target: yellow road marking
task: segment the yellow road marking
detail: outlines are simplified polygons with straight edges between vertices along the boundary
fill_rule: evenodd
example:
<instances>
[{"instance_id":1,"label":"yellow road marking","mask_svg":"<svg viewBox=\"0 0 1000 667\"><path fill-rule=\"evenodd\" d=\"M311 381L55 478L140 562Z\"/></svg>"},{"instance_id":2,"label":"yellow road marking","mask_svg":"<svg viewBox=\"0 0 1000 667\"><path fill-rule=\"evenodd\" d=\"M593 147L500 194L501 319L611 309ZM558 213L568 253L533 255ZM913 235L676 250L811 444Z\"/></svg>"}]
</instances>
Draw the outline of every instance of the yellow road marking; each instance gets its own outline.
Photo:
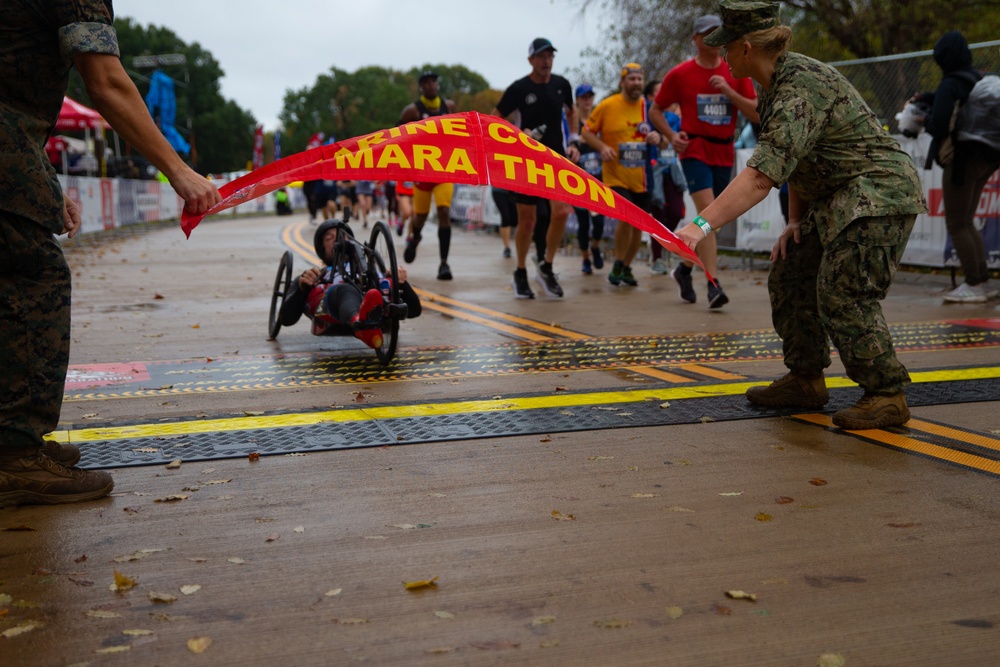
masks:
<instances>
[{"instance_id":1,"label":"yellow road marking","mask_svg":"<svg viewBox=\"0 0 1000 667\"><path fill-rule=\"evenodd\" d=\"M638 366L632 366L630 367L624 367L623 370L652 377L666 381L677 383L690 383L696 380L664 371L654 368Z\"/></svg>"},{"instance_id":2,"label":"yellow road marking","mask_svg":"<svg viewBox=\"0 0 1000 667\"><path fill-rule=\"evenodd\" d=\"M864 438L923 455L994 474L1000 474L1000 461L994 460L901 435L877 429L871 430L852 430L847 432ZM794 417L801 420L827 427L833 427L831 416L820 414L801 414ZM907 427L914 428L914 420L909 420Z\"/></svg>"},{"instance_id":3,"label":"yellow road marking","mask_svg":"<svg viewBox=\"0 0 1000 667\"><path fill-rule=\"evenodd\" d=\"M709 377L721 380L739 380L746 379L745 376L733 374L728 372L712 368L699 364L681 364L676 367L695 374Z\"/></svg>"},{"instance_id":4,"label":"yellow road marking","mask_svg":"<svg viewBox=\"0 0 1000 667\"><path fill-rule=\"evenodd\" d=\"M416 292L423 298L442 303L453 305L469 311L485 314L491 317L521 324L536 329L554 334L559 337L577 340L584 340L593 339L590 335L566 330L560 327L546 324L536 321L485 308L472 304L456 300L449 297L415 288Z\"/></svg>"}]
</instances>

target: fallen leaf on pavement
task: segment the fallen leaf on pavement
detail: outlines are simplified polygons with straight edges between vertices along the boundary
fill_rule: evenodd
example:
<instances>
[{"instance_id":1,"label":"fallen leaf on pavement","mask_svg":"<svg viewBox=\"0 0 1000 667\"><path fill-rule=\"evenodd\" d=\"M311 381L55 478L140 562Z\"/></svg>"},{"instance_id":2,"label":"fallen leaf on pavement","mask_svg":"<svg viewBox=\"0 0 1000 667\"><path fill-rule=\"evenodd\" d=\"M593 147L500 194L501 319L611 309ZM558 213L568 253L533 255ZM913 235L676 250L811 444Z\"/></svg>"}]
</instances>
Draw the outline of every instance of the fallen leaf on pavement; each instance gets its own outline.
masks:
<instances>
[{"instance_id":1,"label":"fallen leaf on pavement","mask_svg":"<svg viewBox=\"0 0 1000 667\"><path fill-rule=\"evenodd\" d=\"M813 478L809 480L809 483L815 486L822 486L827 484L829 483L825 480L820 478Z\"/></svg>"},{"instance_id":2,"label":"fallen leaf on pavement","mask_svg":"<svg viewBox=\"0 0 1000 667\"><path fill-rule=\"evenodd\" d=\"M683 609L678 606L668 606L665 611L668 617L675 620L679 618L683 615Z\"/></svg>"},{"instance_id":3,"label":"fallen leaf on pavement","mask_svg":"<svg viewBox=\"0 0 1000 667\"><path fill-rule=\"evenodd\" d=\"M98 610L89 610L83 613L87 616L93 618L104 619L121 618L121 614L115 612L104 610Z\"/></svg>"},{"instance_id":4,"label":"fallen leaf on pavement","mask_svg":"<svg viewBox=\"0 0 1000 667\"><path fill-rule=\"evenodd\" d=\"M424 588L436 588L437 584L436 583L439 578L440 577L436 576L428 580L421 580L404 582L404 586L406 590L416 590Z\"/></svg>"},{"instance_id":5,"label":"fallen leaf on pavement","mask_svg":"<svg viewBox=\"0 0 1000 667\"><path fill-rule=\"evenodd\" d=\"M168 604L177 600L177 597L167 593L150 591L147 596L149 600L155 603L161 603Z\"/></svg>"},{"instance_id":6,"label":"fallen leaf on pavement","mask_svg":"<svg viewBox=\"0 0 1000 667\"><path fill-rule=\"evenodd\" d=\"M794 500L792 497L784 496L780 496L775 498L775 502L782 505L785 504L790 504L794 502Z\"/></svg>"},{"instance_id":7,"label":"fallen leaf on pavement","mask_svg":"<svg viewBox=\"0 0 1000 667\"><path fill-rule=\"evenodd\" d=\"M613 629L619 629L627 627L631 625L633 621L622 619L606 619L604 620L594 621L593 625L597 627Z\"/></svg>"},{"instance_id":8,"label":"fallen leaf on pavement","mask_svg":"<svg viewBox=\"0 0 1000 667\"><path fill-rule=\"evenodd\" d=\"M741 600L747 600L753 602L755 602L757 598L756 594L747 593L741 590L730 590L725 592L726 596L732 599Z\"/></svg>"},{"instance_id":9,"label":"fallen leaf on pavement","mask_svg":"<svg viewBox=\"0 0 1000 667\"><path fill-rule=\"evenodd\" d=\"M169 463L164 467L167 469L178 469L181 467L182 461L181 459L175 459Z\"/></svg>"},{"instance_id":10,"label":"fallen leaf on pavement","mask_svg":"<svg viewBox=\"0 0 1000 667\"><path fill-rule=\"evenodd\" d=\"M114 582L111 586L111 590L117 591L121 592L133 588L137 583L136 579L127 576L113 569L114 578Z\"/></svg>"},{"instance_id":11,"label":"fallen leaf on pavement","mask_svg":"<svg viewBox=\"0 0 1000 667\"><path fill-rule=\"evenodd\" d=\"M191 595L201 589L201 585L194 584L192 585L182 585L179 590L185 595Z\"/></svg>"},{"instance_id":12,"label":"fallen leaf on pavement","mask_svg":"<svg viewBox=\"0 0 1000 667\"><path fill-rule=\"evenodd\" d=\"M161 503L177 502L185 500L190 496L186 494L173 494L167 496L163 498L155 499L154 502Z\"/></svg>"},{"instance_id":13,"label":"fallen leaf on pavement","mask_svg":"<svg viewBox=\"0 0 1000 667\"><path fill-rule=\"evenodd\" d=\"M557 510L552 510L551 515L553 519L560 521L572 521L576 520L575 515L571 514L564 514Z\"/></svg>"},{"instance_id":14,"label":"fallen leaf on pavement","mask_svg":"<svg viewBox=\"0 0 1000 667\"><path fill-rule=\"evenodd\" d=\"M212 638L206 636L189 639L187 642L187 647L192 653L199 654L203 653L212 645Z\"/></svg>"},{"instance_id":15,"label":"fallen leaf on pavement","mask_svg":"<svg viewBox=\"0 0 1000 667\"><path fill-rule=\"evenodd\" d=\"M767 513L759 512L755 515L755 519L761 522L767 522L773 520L773 516Z\"/></svg>"}]
</instances>

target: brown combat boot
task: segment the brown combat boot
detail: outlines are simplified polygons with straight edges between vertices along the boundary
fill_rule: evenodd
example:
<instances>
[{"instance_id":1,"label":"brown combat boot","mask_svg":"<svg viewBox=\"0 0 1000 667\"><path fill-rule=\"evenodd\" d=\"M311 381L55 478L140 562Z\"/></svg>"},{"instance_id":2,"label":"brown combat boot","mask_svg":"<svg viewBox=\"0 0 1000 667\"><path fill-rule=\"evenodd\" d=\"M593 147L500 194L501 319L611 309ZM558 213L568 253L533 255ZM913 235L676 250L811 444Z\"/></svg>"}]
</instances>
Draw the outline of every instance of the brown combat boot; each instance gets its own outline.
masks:
<instances>
[{"instance_id":1,"label":"brown combat boot","mask_svg":"<svg viewBox=\"0 0 1000 667\"><path fill-rule=\"evenodd\" d=\"M81 453L78 447L69 443L64 444L49 440L46 440L41 449L42 454L64 466L69 467L75 466L81 459Z\"/></svg>"},{"instance_id":2,"label":"brown combat boot","mask_svg":"<svg viewBox=\"0 0 1000 667\"><path fill-rule=\"evenodd\" d=\"M757 386L749 388L746 392L747 399L753 404L770 407L792 407L818 409L822 407L830 400L823 373L810 377L789 372L783 377L766 386Z\"/></svg>"},{"instance_id":3,"label":"brown combat boot","mask_svg":"<svg viewBox=\"0 0 1000 667\"><path fill-rule=\"evenodd\" d=\"M910 419L910 414L904 392L901 391L893 395L889 396L866 393L854 406L837 411L832 418L833 423L838 427L848 430L857 430L874 429L902 425Z\"/></svg>"},{"instance_id":4,"label":"brown combat boot","mask_svg":"<svg viewBox=\"0 0 1000 667\"><path fill-rule=\"evenodd\" d=\"M81 502L101 498L110 493L114 485L111 476L105 472L68 468L51 459L40 452L33 454L0 457L0 507L23 505L43 505Z\"/></svg>"}]
</instances>

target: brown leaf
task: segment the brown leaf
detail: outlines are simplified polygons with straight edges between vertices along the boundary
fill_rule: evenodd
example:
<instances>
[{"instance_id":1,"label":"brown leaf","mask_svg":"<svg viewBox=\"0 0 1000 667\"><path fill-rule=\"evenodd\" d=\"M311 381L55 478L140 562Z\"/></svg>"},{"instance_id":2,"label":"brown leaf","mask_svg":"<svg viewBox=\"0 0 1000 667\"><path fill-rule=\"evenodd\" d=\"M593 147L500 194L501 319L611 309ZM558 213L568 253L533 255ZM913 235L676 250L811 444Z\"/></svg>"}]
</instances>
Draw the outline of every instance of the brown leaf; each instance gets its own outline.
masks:
<instances>
[{"instance_id":1,"label":"brown leaf","mask_svg":"<svg viewBox=\"0 0 1000 667\"><path fill-rule=\"evenodd\" d=\"M791 497L785 496L780 496L775 498L775 502L781 505L794 503L794 499Z\"/></svg>"},{"instance_id":2,"label":"brown leaf","mask_svg":"<svg viewBox=\"0 0 1000 667\"><path fill-rule=\"evenodd\" d=\"M164 296L158 293L155 293L153 298L155 299L153 300L161 300L165 298Z\"/></svg>"},{"instance_id":3,"label":"brown leaf","mask_svg":"<svg viewBox=\"0 0 1000 667\"><path fill-rule=\"evenodd\" d=\"M809 483L815 486L822 486L827 484L829 483L825 480L820 478L813 478L809 480Z\"/></svg>"},{"instance_id":4,"label":"brown leaf","mask_svg":"<svg viewBox=\"0 0 1000 667\"><path fill-rule=\"evenodd\" d=\"M15 526L4 529L4 532L36 532L36 529L26 525L21 525Z\"/></svg>"},{"instance_id":5,"label":"brown leaf","mask_svg":"<svg viewBox=\"0 0 1000 667\"><path fill-rule=\"evenodd\" d=\"M257 452L251 452L248 456L248 460L251 462L255 462L259 461L261 455Z\"/></svg>"},{"instance_id":6,"label":"brown leaf","mask_svg":"<svg viewBox=\"0 0 1000 667\"><path fill-rule=\"evenodd\" d=\"M476 648L483 650L499 651L517 648L520 648L520 642L508 639L476 642L470 642L470 645Z\"/></svg>"},{"instance_id":7,"label":"brown leaf","mask_svg":"<svg viewBox=\"0 0 1000 667\"><path fill-rule=\"evenodd\" d=\"M633 621L622 619L606 619L604 620L594 621L593 625L597 627L613 629L620 629L625 628L631 625Z\"/></svg>"},{"instance_id":8,"label":"brown leaf","mask_svg":"<svg viewBox=\"0 0 1000 667\"><path fill-rule=\"evenodd\" d=\"M551 515L553 519L560 521L573 521L577 518L572 514L564 514L557 510L552 510Z\"/></svg>"},{"instance_id":9,"label":"brown leaf","mask_svg":"<svg viewBox=\"0 0 1000 667\"><path fill-rule=\"evenodd\" d=\"M121 591L128 590L134 587L137 583L136 579L127 576L113 569L114 578L114 582L112 585L112 590Z\"/></svg>"},{"instance_id":10,"label":"brown leaf","mask_svg":"<svg viewBox=\"0 0 1000 667\"><path fill-rule=\"evenodd\" d=\"M723 615L731 615L732 611L731 608L726 606L717 604L713 604L712 609L716 614Z\"/></svg>"},{"instance_id":11,"label":"brown leaf","mask_svg":"<svg viewBox=\"0 0 1000 667\"><path fill-rule=\"evenodd\" d=\"M176 502L186 500L189 496L185 494L173 494L162 498L156 499L153 501L157 503L161 503Z\"/></svg>"},{"instance_id":12,"label":"brown leaf","mask_svg":"<svg viewBox=\"0 0 1000 667\"><path fill-rule=\"evenodd\" d=\"M276 533L272 533L267 536L267 537L265 541L268 542L273 542L279 539L280 538L280 534Z\"/></svg>"},{"instance_id":13,"label":"brown leaf","mask_svg":"<svg viewBox=\"0 0 1000 667\"><path fill-rule=\"evenodd\" d=\"M336 624L345 625L357 625L364 624L369 622L369 620L364 618L346 618L342 619L336 618L331 621Z\"/></svg>"},{"instance_id":14,"label":"brown leaf","mask_svg":"<svg viewBox=\"0 0 1000 667\"><path fill-rule=\"evenodd\" d=\"M888 527L897 528L910 528L919 526L922 524L913 522L907 523L891 523L887 524Z\"/></svg>"},{"instance_id":15,"label":"brown leaf","mask_svg":"<svg viewBox=\"0 0 1000 667\"><path fill-rule=\"evenodd\" d=\"M75 563L81 563L87 561L87 557L88 558L86 554L84 554L79 557L75 559L74 560Z\"/></svg>"}]
</instances>

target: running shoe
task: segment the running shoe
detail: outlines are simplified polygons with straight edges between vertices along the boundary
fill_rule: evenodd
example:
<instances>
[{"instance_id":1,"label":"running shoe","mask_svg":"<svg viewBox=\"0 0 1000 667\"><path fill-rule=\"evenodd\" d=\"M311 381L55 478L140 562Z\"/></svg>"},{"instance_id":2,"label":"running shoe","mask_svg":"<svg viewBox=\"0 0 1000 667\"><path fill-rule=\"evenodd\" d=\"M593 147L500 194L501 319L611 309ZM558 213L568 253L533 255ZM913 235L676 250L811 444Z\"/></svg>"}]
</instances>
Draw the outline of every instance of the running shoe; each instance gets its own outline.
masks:
<instances>
[{"instance_id":1,"label":"running shoe","mask_svg":"<svg viewBox=\"0 0 1000 667\"><path fill-rule=\"evenodd\" d=\"M533 299L535 295L529 286L526 269L520 268L515 270L513 276L512 285L516 298L521 299Z\"/></svg>"},{"instance_id":2,"label":"running shoe","mask_svg":"<svg viewBox=\"0 0 1000 667\"><path fill-rule=\"evenodd\" d=\"M437 278L439 280L443 280L447 281L453 279L453 277L449 267L447 263L442 262L439 267Z\"/></svg>"},{"instance_id":3,"label":"running shoe","mask_svg":"<svg viewBox=\"0 0 1000 667\"><path fill-rule=\"evenodd\" d=\"M679 287L679 295L681 299L690 303L695 303L697 299L696 293L693 287L691 275L692 269L682 263L673 269L671 275L677 283Z\"/></svg>"},{"instance_id":4,"label":"running shoe","mask_svg":"<svg viewBox=\"0 0 1000 667\"><path fill-rule=\"evenodd\" d=\"M943 300L948 303L979 303L988 301L988 296L982 286L971 286L967 283L963 283L953 290L944 295Z\"/></svg>"},{"instance_id":5,"label":"running shoe","mask_svg":"<svg viewBox=\"0 0 1000 667\"><path fill-rule=\"evenodd\" d=\"M621 275L621 280L625 285L632 286L637 286L637 281L634 276L632 270L630 266L624 266Z\"/></svg>"},{"instance_id":6,"label":"running shoe","mask_svg":"<svg viewBox=\"0 0 1000 667\"><path fill-rule=\"evenodd\" d=\"M413 235L407 238L406 245L403 256L405 263L411 263L415 260L417 247L422 237L418 235Z\"/></svg>"},{"instance_id":7,"label":"running shoe","mask_svg":"<svg viewBox=\"0 0 1000 667\"><path fill-rule=\"evenodd\" d=\"M709 283L708 288L709 309L715 309L720 308L728 302L728 298L718 283Z\"/></svg>"},{"instance_id":8,"label":"running shoe","mask_svg":"<svg viewBox=\"0 0 1000 667\"><path fill-rule=\"evenodd\" d=\"M622 282L623 270L623 262L619 260L616 260L613 265L612 269L607 276L609 282L613 285L617 286Z\"/></svg>"},{"instance_id":9,"label":"running shoe","mask_svg":"<svg viewBox=\"0 0 1000 667\"><path fill-rule=\"evenodd\" d=\"M505 247L503 251L503 258L507 259L511 258L511 251L509 247Z\"/></svg>"},{"instance_id":10,"label":"running shoe","mask_svg":"<svg viewBox=\"0 0 1000 667\"><path fill-rule=\"evenodd\" d=\"M564 293L556 278L552 269L552 265L548 262L543 262L539 264L538 271L536 275L536 280L542 287L544 292L551 297L562 297Z\"/></svg>"},{"instance_id":11,"label":"running shoe","mask_svg":"<svg viewBox=\"0 0 1000 667\"><path fill-rule=\"evenodd\" d=\"M666 264L662 258L655 260L652 264L651 269L651 273L656 274L663 275L667 273L667 269Z\"/></svg>"},{"instance_id":12,"label":"running shoe","mask_svg":"<svg viewBox=\"0 0 1000 667\"><path fill-rule=\"evenodd\" d=\"M594 268L599 270L603 268L604 264L602 253L599 247L593 246L591 248L592 263Z\"/></svg>"},{"instance_id":13,"label":"running shoe","mask_svg":"<svg viewBox=\"0 0 1000 667\"><path fill-rule=\"evenodd\" d=\"M583 274L589 275L593 273L592 265L590 260L586 258L582 260L582 266L581 270Z\"/></svg>"}]
</instances>

